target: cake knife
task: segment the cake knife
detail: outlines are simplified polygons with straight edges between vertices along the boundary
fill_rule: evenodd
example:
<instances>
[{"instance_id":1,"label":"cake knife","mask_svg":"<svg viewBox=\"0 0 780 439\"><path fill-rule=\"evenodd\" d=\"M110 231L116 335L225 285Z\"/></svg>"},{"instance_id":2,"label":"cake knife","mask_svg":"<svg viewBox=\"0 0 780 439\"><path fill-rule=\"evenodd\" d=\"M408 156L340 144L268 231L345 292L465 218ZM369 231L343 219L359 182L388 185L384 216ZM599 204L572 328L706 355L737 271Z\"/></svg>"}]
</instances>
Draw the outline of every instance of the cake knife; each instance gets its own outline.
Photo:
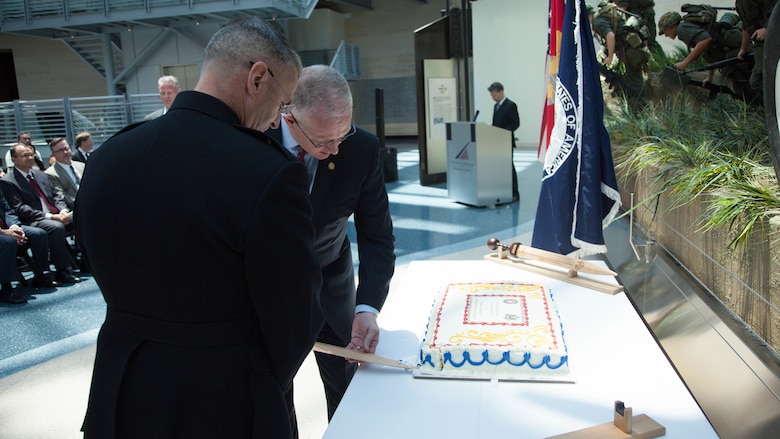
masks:
<instances>
[{"instance_id":1,"label":"cake knife","mask_svg":"<svg viewBox=\"0 0 780 439\"><path fill-rule=\"evenodd\" d=\"M378 364L388 366L401 368L409 370L418 369L418 366L405 363L399 360L395 360L373 354L356 351L345 348L320 342L316 342L313 348L314 351L331 355L338 356L350 359Z\"/></svg>"}]
</instances>

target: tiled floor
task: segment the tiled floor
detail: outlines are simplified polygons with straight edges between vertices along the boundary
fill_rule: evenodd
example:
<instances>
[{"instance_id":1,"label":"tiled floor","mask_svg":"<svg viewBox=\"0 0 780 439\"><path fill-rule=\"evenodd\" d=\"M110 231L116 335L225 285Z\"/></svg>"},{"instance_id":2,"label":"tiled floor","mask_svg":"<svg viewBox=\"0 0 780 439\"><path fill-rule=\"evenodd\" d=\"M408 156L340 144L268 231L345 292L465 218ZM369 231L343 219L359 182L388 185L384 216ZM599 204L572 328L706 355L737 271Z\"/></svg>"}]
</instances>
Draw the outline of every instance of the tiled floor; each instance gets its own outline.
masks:
<instances>
[{"instance_id":1,"label":"tiled floor","mask_svg":"<svg viewBox=\"0 0 780 439\"><path fill-rule=\"evenodd\" d=\"M93 279L86 277L84 282L70 287L47 291L25 290L30 296L29 304L18 306L0 304L0 439L81 438L79 430L86 405L97 331L103 319L106 306ZM527 242L531 233L539 192L541 169L534 149L514 149L514 162L517 169L521 198L518 202L492 208L470 207L448 200L446 185L424 187L419 184L418 152L416 139L388 139L387 145L398 149L399 180L387 184L396 239L397 266L391 289L399 284L406 266L411 261L437 258L456 259L477 259L489 251L484 244L491 236L507 242ZM296 378L296 404L302 439L320 438L326 427L324 400L315 365L310 356Z\"/></svg>"}]
</instances>

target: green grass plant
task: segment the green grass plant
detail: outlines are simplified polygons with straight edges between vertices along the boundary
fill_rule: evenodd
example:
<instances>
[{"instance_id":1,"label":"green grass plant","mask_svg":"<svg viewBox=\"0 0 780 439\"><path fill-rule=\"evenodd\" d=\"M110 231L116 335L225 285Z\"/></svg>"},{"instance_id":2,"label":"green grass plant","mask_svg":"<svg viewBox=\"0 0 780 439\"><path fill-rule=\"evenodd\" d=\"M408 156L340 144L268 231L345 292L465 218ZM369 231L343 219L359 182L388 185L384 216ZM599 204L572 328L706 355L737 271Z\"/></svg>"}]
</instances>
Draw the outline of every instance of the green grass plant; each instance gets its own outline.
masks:
<instances>
[{"instance_id":1,"label":"green grass plant","mask_svg":"<svg viewBox=\"0 0 780 439\"><path fill-rule=\"evenodd\" d=\"M613 111L604 118L612 137L616 169L627 179L645 172L654 172L657 191L639 202L635 208L664 194L668 197L671 209L683 207L697 199L705 204L705 211L699 225L701 231L717 229L728 230L734 237L727 248L737 250L745 245L754 231L764 228L770 218L780 213L780 193L770 155L765 116L762 109L724 95L703 104L682 94L675 98L649 102L638 111L632 113L625 105L622 111Z\"/></svg>"}]
</instances>

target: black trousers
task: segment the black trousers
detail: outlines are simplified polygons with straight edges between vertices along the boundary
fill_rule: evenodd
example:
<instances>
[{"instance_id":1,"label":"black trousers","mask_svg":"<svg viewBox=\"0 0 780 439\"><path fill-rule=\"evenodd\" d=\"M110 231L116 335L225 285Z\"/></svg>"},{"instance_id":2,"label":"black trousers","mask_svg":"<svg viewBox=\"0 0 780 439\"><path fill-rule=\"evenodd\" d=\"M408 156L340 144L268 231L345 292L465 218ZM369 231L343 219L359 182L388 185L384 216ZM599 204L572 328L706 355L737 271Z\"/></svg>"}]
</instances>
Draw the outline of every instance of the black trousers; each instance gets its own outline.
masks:
<instances>
[{"instance_id":1,"label":"black trousers","mask_svg":"<svg viewBox=\"0 0 780 439\"><path fill-rule=\"evenodd\" d=\"M44 219L36 222L30 225L45 230L48 235L50 258L52 263L58 271L72 269L73 263L68 247L69 245L66 239L66 225L60 222L53 220Z\"/></svg>"}]
</instances>

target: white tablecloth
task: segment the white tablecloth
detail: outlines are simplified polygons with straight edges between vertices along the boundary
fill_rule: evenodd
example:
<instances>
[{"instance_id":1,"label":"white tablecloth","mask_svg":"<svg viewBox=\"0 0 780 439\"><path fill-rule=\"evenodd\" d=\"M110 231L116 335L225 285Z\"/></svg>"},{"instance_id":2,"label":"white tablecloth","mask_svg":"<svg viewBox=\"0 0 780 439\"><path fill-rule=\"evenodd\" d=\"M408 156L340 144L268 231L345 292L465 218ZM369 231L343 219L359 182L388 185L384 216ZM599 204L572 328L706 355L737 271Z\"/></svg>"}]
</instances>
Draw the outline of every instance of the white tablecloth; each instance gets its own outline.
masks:
<instances>
[{"instance_id":1,"label":"white tablecloth","mask_svg":"<svg viewBox=\"0 0 780 439\"><path fill-rule=\"evenodd\" d=\"M563 324L570 364L577 383L504 382L414 378L411 373L400 369L370 364L361 365L324 436L328 439L369 438L540 438L568 432L612 421L614 401L622 400L635 414L645 414L665 426L668 438L718 438L714 431L624 293L609 295L488 261L421 261L411 263L400 286L388 298L379 318L382 331L377 354L416 363L418 349L436 293L444 285L451 282L507 280L540 283L551 290Z\"/></svg>"}]
</instances>

